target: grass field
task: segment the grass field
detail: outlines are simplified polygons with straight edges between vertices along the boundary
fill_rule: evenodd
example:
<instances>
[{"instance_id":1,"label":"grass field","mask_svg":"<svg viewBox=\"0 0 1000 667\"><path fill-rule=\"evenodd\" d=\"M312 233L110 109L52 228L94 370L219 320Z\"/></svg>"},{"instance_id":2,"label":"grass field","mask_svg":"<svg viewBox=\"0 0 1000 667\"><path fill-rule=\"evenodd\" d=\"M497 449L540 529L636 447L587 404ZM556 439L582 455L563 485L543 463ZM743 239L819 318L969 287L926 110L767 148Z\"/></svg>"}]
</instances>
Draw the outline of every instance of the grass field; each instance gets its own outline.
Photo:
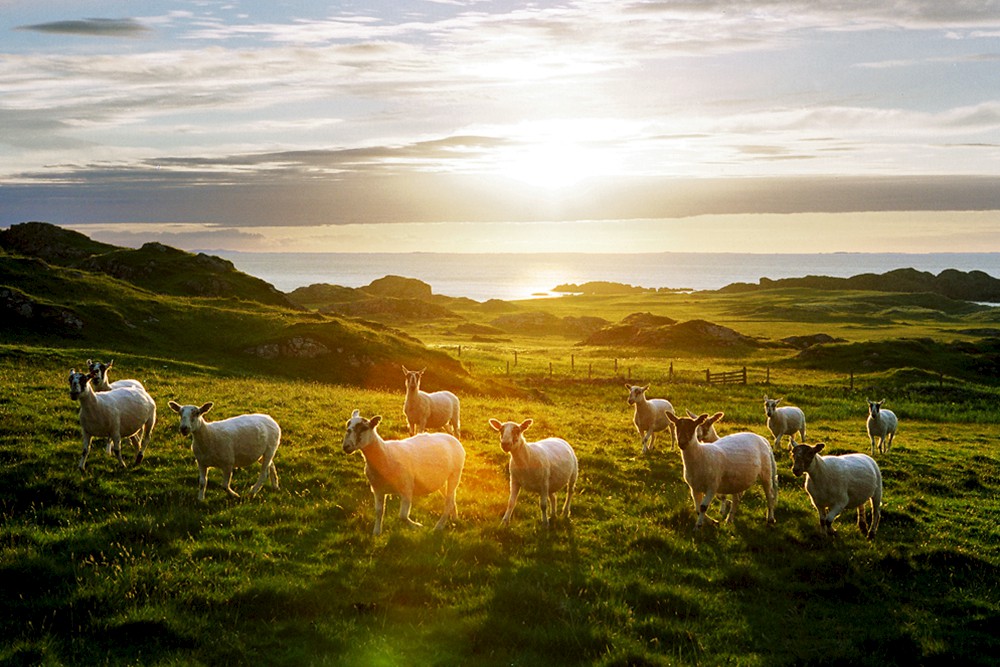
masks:
<instances>
[{"instance_id":1,"label":"grass field","mask_svg":"<svg viewBox=\"0 0 1000 667\"><path fill-rule=\"evenodd\" d=\"M770 385L706 387L696 371L717 360L688 357L674 384L665 384L664 359L625 353L617 376L606 366L589 381L581 368L548 377L546 356L572 354L606 360L607 354L551 339L523 339L520 365L506 377L507 343L465 347L462 359L480 376L518 386L517 398L471 393L462 397L466 469L458 496L460 519L440 534L430 531L443 502L437 495L416 502L413 515L427 527L406 530L397 519L398 499L389 502L383 536L371 537L373 505L360 457L342 453L343 426L352 409L385 416L380 431L387 438L405 434L401 388L374 390L237 373L134 354L116 356L117 377L140 377L156 400L160 420L142 467L124 470L95 447L85 475L76 469L80 446L76 404L68 398L66 375L89 357L113 356L116 351L0 345L0 580L5 602L0 613L0 659L4 664L543 665L993 664L1000 653L1000 461L995 393L989 386L917 384L904 389L892 373L861 377L851 392L842 373L776 369ZM895 390L889 405L900 415L901 431L891 454L880 459L885 481L883 519L876 541L865 541L845 512L836 539L826 539L786 456L779 456L778 525L767 527L761 490L749 491L734 525L694 531L695 513L681 474L680 456L663 438L657 451L642 457L625 400L626 367L636 380L655 375L652 396L668 395L678 409L728 412L718 429L766 432L761 398L764 392L786 396L809 414L809 441L825 441L832 451L867 451L864 423L866 390ZM276 459L282 489L265 488L256 498L227 499L217 471L210 473L207 502L196 502L197 472L191 451L166 403L171 398L185 404L215 400L214 419L254 410L270 412L283 426L283 440ZM582 471L572 517L549 532L540 527L537 499L523 493L509 530L498 527L507 500L506 458L486 420L535 418L532 436L563 435L577 450ZM420 337L443 350L457 341L428 327ZM245 494L259 471L238 470L233 486ZM758 366L780 361L767 351L750 360Z\"/></svg>"}]
</instances>

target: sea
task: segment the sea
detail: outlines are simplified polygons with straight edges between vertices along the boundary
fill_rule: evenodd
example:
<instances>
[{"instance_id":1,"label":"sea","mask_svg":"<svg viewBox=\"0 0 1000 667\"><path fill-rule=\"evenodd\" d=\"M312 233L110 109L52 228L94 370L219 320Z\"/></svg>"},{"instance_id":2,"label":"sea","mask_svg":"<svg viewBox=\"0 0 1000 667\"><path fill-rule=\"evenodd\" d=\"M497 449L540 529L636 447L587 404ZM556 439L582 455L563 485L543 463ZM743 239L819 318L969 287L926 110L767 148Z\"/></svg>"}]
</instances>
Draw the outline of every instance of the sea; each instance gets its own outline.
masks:
<instances>
[{"instance_id":1,"label":"sea","mask_svg":"<svg viewBox=\"0 0 1000 667\"><path fill-rule=\"evenodd\" d=\"M863 273L881 273L900 268L911 268L936 274L946 269L982 271L994 277L1000 277L1000 253L828 253L806 254L676 253L602 254L579 253L495 254L395 253L291 253L209 250L203 251L232 261L238 270L263 279L287 294L299 287L322 283L358 288L386 275L416 278L429 284L435 294L485 301L490 299L517 300L558 296L553 289L562 284L606 281L650 288L667 288L681 290L714 290L733 283L758 283L761 277L772 279L816 275L847 277Z\"/></svg>"}]
</instances>

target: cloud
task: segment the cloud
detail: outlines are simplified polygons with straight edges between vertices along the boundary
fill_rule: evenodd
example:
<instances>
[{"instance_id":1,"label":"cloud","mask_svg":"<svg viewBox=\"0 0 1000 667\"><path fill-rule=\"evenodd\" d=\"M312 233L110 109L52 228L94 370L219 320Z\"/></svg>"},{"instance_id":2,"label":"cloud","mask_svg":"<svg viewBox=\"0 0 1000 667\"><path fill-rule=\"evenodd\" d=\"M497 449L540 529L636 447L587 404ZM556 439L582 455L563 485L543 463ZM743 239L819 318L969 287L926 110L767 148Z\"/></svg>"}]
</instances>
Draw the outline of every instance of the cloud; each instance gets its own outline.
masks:
<instances>
[{"instance_id":1,"label":"cloud","mask_svg":"<svg viewBox=\"0 0 1000 667\"><path fill-rule=\"evenodd\" d=\"M151 30L138 21L130 18L120 19L96 18L89 18L80 20L64 20L30 25L18 26L18 30L32 31L36 32L101 37L140 37Z\"/></svg>"}]
</instances>

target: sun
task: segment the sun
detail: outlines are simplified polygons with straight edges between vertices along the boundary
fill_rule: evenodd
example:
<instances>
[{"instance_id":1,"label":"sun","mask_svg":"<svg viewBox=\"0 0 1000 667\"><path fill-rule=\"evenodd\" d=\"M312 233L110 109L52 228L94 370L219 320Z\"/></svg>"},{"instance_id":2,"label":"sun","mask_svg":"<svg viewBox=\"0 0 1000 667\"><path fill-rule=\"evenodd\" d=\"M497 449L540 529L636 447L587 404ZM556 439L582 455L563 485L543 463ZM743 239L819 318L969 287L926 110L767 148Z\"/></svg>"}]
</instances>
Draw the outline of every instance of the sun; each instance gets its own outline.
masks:
<instances>
[{"instance_id":1,"label":"sun","mask_svg":"<svg viewBox=\"0 0 1000 667\"><path fill-rule=\"evenodd\" d=\"M601 171L601 164L594 151L570 141L549 141L522 146L500 158L499 165L502 174L518 181L545 189L562 189L576 185L584 180L598 175Z\"/></svg>"}]
</instances>

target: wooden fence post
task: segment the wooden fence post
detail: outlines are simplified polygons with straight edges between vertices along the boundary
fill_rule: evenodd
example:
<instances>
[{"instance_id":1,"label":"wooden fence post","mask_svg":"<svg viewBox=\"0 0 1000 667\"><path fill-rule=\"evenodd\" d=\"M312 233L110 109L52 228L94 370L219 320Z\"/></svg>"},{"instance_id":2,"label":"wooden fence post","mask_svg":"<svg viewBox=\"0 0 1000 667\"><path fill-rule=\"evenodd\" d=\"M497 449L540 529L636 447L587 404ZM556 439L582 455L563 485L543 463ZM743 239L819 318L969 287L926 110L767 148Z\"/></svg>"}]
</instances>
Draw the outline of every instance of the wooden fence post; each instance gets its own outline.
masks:
<instances>
[{"instance_id":1,"label":"wooden fence post","mask_svg":"<svg viewBox=\"0 0 1000 667\"><path fill-rule=\"evenodd\" d=\"M705 374L706 372L706 382L710 384L711 384L711 374L710 369L706 369Z\"/></svg>"},{"instance_id":2,"label":"wooden fence post","mask_svg":"<svg viewBox=\"0 0 1000 667\"><path fill-rule=\"evenodd\" d=\"M674 375L674 366L673 361L670 362L669 371L669 381L673 383Z\"/></svg>"},{"instance_id":3,"label":"wooden fence post","mask_svg":"<svg viewBox=\"0 0 1000 667\"><path fill-rule=\"evenodd\" d=\"M850 382L849 389L852 393L854 389L854 373L852 369L850 372Z\"/></svg>"},{"instance_id":4,"label":"wooden fence post","mask_svg":"<svg viewBox=\"0 0 1000 667\"><path fill-rule=\"evenodd\" d=\"M574 371L575 369L575 355L572 355L571 353L571 371Z\"/></svg>"},{"instance_id":5,"label":"wooden fence post","mask_svg":"<svg viewBox=\"0 0 1000 667\"><path fill-rule=\"evenodd\" d=\"M616 358L614 358L614 372L616 376L618 373L618 359Z\"/></svg>"},{"instance_id":6,"label":"wooden fence post","mask_svg":"<svg viewBox=\"0 0 1000 667\"><path fill-rule=\"evenodd\" d=\"M553 375L553 364L550 360L549 365L549 373L550 379Z\"/></svg>"},{"instance_id":7,"label":"wooden fence post","mask_svg":"<svg viewBox=\"0 0 1000 667\"><path fill-rule=\"evenodd\" d=\"M506 373L509 377L510 371L510 362L511 361L507 360L506 365Z\"/></svg>"},{"instance_id":8,"label":"wooden fence post","mask_svg":"<svg viewBox=\"0 0 1000 667\"><path fill-rule=\"evenodd\" d=\"M516 368L518 361L518 352L515 348L514 353L514 365Z\"/></svg>"},{"instance_id":9,"label":"wooden fence post","mask_svg":"<svg viewBox=\"0 0 1000 667\"><path fill-rule=\"evenodd\" d=\"M742 384L745 385L747 384L747 370L746 366L743 366L742 371Z\"/></svg>"},{"instance_id":10,"label":"wooden fence post","mask_svg":"<svg viewBox=\"0 0 1000 667\"><path fill-rule=\"evenodd\" d=\"M591 362L589 363L588 364L588 380L592 378L592 362Z\"/></svg>"}]
</instances>

